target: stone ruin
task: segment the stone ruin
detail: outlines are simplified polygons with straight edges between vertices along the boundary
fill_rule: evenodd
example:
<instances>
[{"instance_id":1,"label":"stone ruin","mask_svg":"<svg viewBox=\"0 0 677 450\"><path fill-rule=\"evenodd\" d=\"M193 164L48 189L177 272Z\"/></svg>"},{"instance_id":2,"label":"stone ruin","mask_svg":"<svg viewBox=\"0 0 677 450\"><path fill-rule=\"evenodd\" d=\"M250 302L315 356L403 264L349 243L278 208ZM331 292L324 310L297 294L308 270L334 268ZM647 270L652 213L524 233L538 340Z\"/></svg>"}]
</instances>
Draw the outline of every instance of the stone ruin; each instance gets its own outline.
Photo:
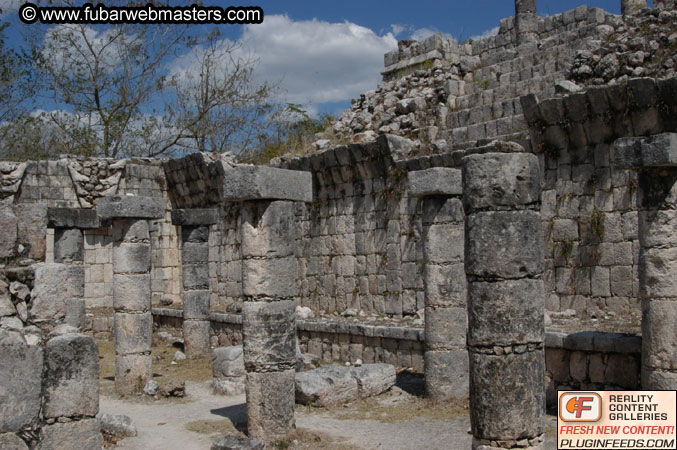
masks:
<instances>
[{"instance_id":1,"label":"stone ruin","mask_svg":"<svg viewBox=\"0 0 677 450\"><path fill-rule=\"evenodd\" d=\"M116 388L122 395L141 391L152 374L151 348L153 328L181 328L188 358L209 355L214 347L243 344L243 370L225 375L246 380L249 437L273 440L293 430L297 349L326 361L384 363L425 373L426 396L436 401L469 402L474 449L543 448L545 406L553 404L556 389L675 389L677 385L677 255L677 81L673 48L677 39L675 2L622 1L624 17L586 6L547 18L537 17L535 0L516 0L516 17L502 20L498 35L466 44L434 36L423 42L401 41L397 51L385 55L384 83L355 101L334 128L351 143L325 149L327 141L317 141L318 153L277 160L273 167L240 166L226 155L194 154L171 160L134 158L119 160L66 157L46 162L0 162L0 257L4 262L0 284L0 445L12 448L60 448L74 435L85 449L101 446L98 422L98 353L95 338L115 338ZM604 319L630 317L629 330L603 331ZM588 328L569 332L551 323L573 316ZM519 403L520 417L505 412Z\"/></svg>"}]
</instances>

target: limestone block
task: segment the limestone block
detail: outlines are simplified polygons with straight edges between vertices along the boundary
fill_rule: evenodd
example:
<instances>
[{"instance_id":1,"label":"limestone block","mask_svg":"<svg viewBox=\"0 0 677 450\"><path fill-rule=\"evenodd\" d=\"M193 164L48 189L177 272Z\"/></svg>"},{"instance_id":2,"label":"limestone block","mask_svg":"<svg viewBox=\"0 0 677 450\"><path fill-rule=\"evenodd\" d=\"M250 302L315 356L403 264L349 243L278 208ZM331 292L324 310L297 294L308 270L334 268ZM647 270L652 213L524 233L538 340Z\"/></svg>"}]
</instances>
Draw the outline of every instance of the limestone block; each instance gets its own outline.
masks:
<instances>
[{"instance_id":1,"label":"limestone block","mask_svg":"<svg viewBox=\"0 0 677 450\"><path fill-rule=\"evenodd\" d=\"M642 305L643 312L642 323L642 352L644 357L643 365L652 368L668 369L676 371L677 367L677 301L673 300L664 301L652 299L653 300L643 300Z\"/></svg>"},{"instance_id":2,"label":"limestone block","mask_svg":"<svg viewBox=\"0 0 677 450\"><path fill-rule=\"evenodd\" d=\"M182 264L192 264L207 263L209 260L209 244L206 242L182 242L181 254Z\"/></svg>"},{"instance_id":3,"label":"limestone block","mask_svg":"<svg viewBox=\"0 0 677 450\"><path fill-rule=\"evenodd\" d=\"M151 290L151 277L149 273L139 274L116 274L113 275L113 305L116 311L125 312L146 312L150 310L151 306L150 292Z\"/></svg>"},{"instance_id":4,"label":"limestone block","mask_svg":"<svg viewBox=\"0 0 677 450\"><path fill-rule=\"evenodd\" d=\"M213 378L236 377L243 376L246 374L244 366L243 350L243 346L231 346L227 347L213 348L212 359Z\"/></svg>"},{"instance_id":5,"label":"limestone block","mask_svg":"<svg viewBox=\"0 0 677 450\"><path fill-rule=\"evenodd\" d=\"M539 436L545 431L542 419L545 406L545 372L543 351L520 353L499 356L470 352L470 407L471 420L474 436L484 439L517 440ZM510 380L509 389L505 383L505 380Z\"/></svg>"},{"instance_id":6,"label":"limestone block","mask_svg":"<svg viewBox=\"0 0 677 450\"><path fill-rule=\"evenodd\" d=\"M531 14L535 15L537 11L537 0L516 0L515 2L516 14Z\"/></svg>"},{"instance_id":7,"label":"limestone block","mask_svg":"<svg viewBox=\"0 0 677 450\"><path fill-rule=\"evenodd\" d=\"M468 288L468 345L473 346L481 346L523 344L544 341L544 285L542 280L532 279L521 279L492 282L470 282Z\"/></svg>"},{"instance_id":8,"label":"limestone block","mask_svg":"<svg viewBox=\"0 0 677 450\"><path fill-rule=\"evenodd\" d=\"M677 247L671 248L653 248L645 249L641 252L639 276L640 282L640 296L647 297L677 297Z\"/></svg>"},{"instance_id":9,"label":"limestone block","mask_svg":"<svg viewBox=\"0 0 677 450\"><path fill-rule=\"evenodd\" d=\"M222 395L231 396L239 395L244 394L246 390L245 385L246 376L239 376L237 377L214 378L212 381L212 386L214 393Z\"/></svg>"},{"instance_id":10,"label":"limestone block","mask_svg":"<svg viewBox=\"0 0 677 450\"><path fill-rule=\"evenodd\" d=\"M257 439L250 439L246 437L235 435L230 435L217 439L212 445L211 450L264 450L266 446L265 441Z\"/></svg>"},{"instance_id":11,"label":"limestone block","mask_svg":"<svg viewBox=\"0 0 677 450\"><path fill-rule=\"evenodd\" d=\"M544 255L541 220L539 212L523 210L521 211L501 211L476 213L467 218L467 227L465 265L467 274L485 277L519 278L541 274L544 268Z\"/></svg>"},{"instance_id":12,"label":"limestone block","mask_svg":"<svg viewBox=\"0 0 677 450\"><path fill-rule=\"evenodd\" d=\"M425 340L426 350L448 350L454 348L464 348L466 341L466 319L467 315L466 308L462 307L425 307Z\"/></svg>"},{"instance_id":13,"label":"limestone block","mask_svg":"<svg viewBox=\"0 0 677 450\"><path fill-rule=\"evenodd\" d=\"M677 247L677 210L646 210L639 212L639 235L642 245L647 248L663 246Z\"/></svg>"},{"instance_id":14,"label":"limestone block","mask_svg":"<svg viewBox=\"0 0 677 450\"><path fill-rule=\"evenodd\" d=\"M207 320L184 320L183 325L183 335L186 354L190 359L200 355L206 355L209 353L210 343L210 322Z\"/></svg>"},{"instance_id":15,"label":"limestone block","mask_svg":"<svg viewBox=\"0 0 677 450\"><path fill-rule=\"evenodd\" d=\"M614 143L614 165L618 168L626 169L644 167L673 167L677 166L677 133L665 133L647 137L633 137L617 139Z\"/></svg>"},{"instance_id":16,"label":"limestone block","mask_svg":"<svg viewBox=\"0 0 677 450\"><path fill-rule=\"evenodd\" d=\"M190 226L182 227L181 236L182 242L209 242L209 227L205 226L198 226L194 227Z\"/></svg>"},{"instance_id":17,"label":"limestone block","mask_svg":"<svg viewBox=\"0 0 677 450\"><path fill-rule=\"evenodd\" d=\"M677 372L673 371L657 371L646 368L642 368L642 389L659 390L675 390L677 386Z\"/></svg>"},{"instance_id":18,"label":"limestone block","mask_svg":"<svg viewBox=\"0 0 677 450\"><path fill-rule=\"evenodd\" d=\"M210 310L210 299L211 293L207 290L195 290L191 291L183 291L183 318L188 319L209 320Z\"/></svg>"},{"instance_id":19,"label":"limestone block","mask_svg":"<svg viewBox=\"0 0 677 450\"><path fill-rule=\"evenodd\" d=\"M430 169L408 172L408 194L412 197L435 196L440 196L463 195L463 190L461 176L461 170L443 167L436 167Z\"/></svg>"},{"instance_id":20,"label":"limestone block","mask_svg":"<svg viewBox=\"0 0 677 450\"><path fill-rule=\"evenodd\" d=\"M296 233L296 225L293 202L281 201L274 202L247 202L242 209L241 217L242 255L246 257L286 257L294 254Z\"/></svg>"},{"instance_id":21,"label":"limestone block","mask_svg":"<svg viewBox=\"0 0 677 450\"><path fill-rule=\"evenodd\" d=\"M466 283L464 267L462 263L447 265L427 264L424 271L425 297L426 306L460 306L465 307L466 299Z\"/></svg>"},{"instance_id":22,"label":"limestone block","mask_svg":"<svg viewBox=\"0 0 677 450\"><path fill-rule=\"evenodd\" d=\"M437 263L462 262L464 255L464 227L462 223L449 223L445 224L434 224L424 227L424 254L426 263Z\"/></svg>"},{"instance_id":23,"label":"limestone block","mask_svg":"<svg viewBox=\"0 0 677 450\"><path fill-rule=\"evenodd\" d=\"M85 324L85 303L84 299L80 298L72 298L66 300L66 309L65 320L67 324L75 328L83 329Z\"/></svg>"},{"instance_id":24,"label":"limestone block","mask_svg":"<svg viewBox=\"0 0 677 450\"><path fill-rule=\"evenodd\" d=\"M152 344L152 316L150 312L132 314L116 312L114 316L114 325L115 347L116 355L128 355L146 352L150 352Z\"/></svg>"},{"instance_id":25,"label":"limestone block","mask_svg":"<svg viewBox=\"0 0 677 450\"><path fill-rule=\"evenodd\" d=\"M146 354L116 355L115 362L115 391L123 395L141 392L152 375L152 355L150 353Z\"/></svg>"},{"instance_id":26,"label":"limestone block","mask_svg":"<svg viewBox=\"0 0 677 450\"><path fill-rule=\"evenodd\" d=\"M361 366L350 367L351 376L356 380L359 396L363 398L379 395L394 386L396 382L396 373L394 365L382 364L365 364Z\"/></svg>"},{"instance_id":27,"label":"limestone block","mask_svg":"<svg viewBox=\"0 0 677 450\"><path fill-rule=\"evenodd\" d=\"M17 314L17 311L9 296L0 295L0 317L13 316Z\"/></svg>"},{"instance_id":28,"label":"limestone block","mask_svg":"<svg viewBox=\"0 0 677 450\"><path fill-rule=\"evenodd\" d=\"M44 390L45 399L43 409L44 418L86 416L94 417L98 412L99 406L99 357L97 341L92 337L82 334L69 334L53 338L47 342L45 353Z\"/></svg>"},{"instance_id":29,"label":"limestone block","mask_svg":"<svg viewBox=\"0 0 677 450\"><path fill-rule=\"evenodd\" d=\"M150 245L146 243L135 243L124 242L120 243L116 243L113 248L113 269L115 274L124 273L146 273L150 270L151 262Z\"/></svg>"},{"instance_id":30,"label":"limestone block","mask_svg":"<svg viewBox=\"0 0 677 450\"><path fill-rule=\"evenodd\" d=\"M112 229L112 235L113 241L124 241L137 243L142 242L148 243L150 238L150 228L147 220L131 218L125 219L118 219L114 221Z\"/></svg>"},{"instance_id":31,"label":"limestone block","mask_svg":"<svg viewBox=\"0 0 677 450\"><path fill-rule=\"evenodd\" d=\"M41 440L36 449L39 450L72 450L75 442L78 450L101 450L103 441L100 429L100 423L99 419L85 419L82 420L64 423L55 423L51 425L45 425L42 429Z\"/></svg>"},{"instance_id":32,"label":"limestone block","mask_svg":"<svg viewBox=\"0 0 677 450\"><path fill-rule=\"evenodd\" d=\"M209 264L189 264L189 265L182 265L183 285L184 290L202 290L209 289Z\"/></svg>"},{"instance_id":33,"label":"limestone block","mask_svg":"<svg viewBox=\"0 0 677 450\"><path fill-rule=\"evenodd\" d=\"M358 398L358 384L356 378L352 375L350 367L332 365L304 372L300 372L296 374L296 383L295 394L296 402L303 405L311 404L315 406L326 406L330 405L341 404Z\"/></svg>"},{"instance_id":34,"label":"limestone block","mask_svg":"<svg viewBox=\"0 0 677 450\"><path fill-rule=\"evenodd\" d=\"M171 212L171 216L172 224L189 227L206 226L215 224L219 222L218 209L200 209L196 208L194 209L173 209Z\"/></svg>"},{"instance_id":35,"label":"limestone block","mask_svg":"<svg viewBox=\"0 0 677 450\"><path fill-rule=\"evenodd\" d=\"M50 264L40 263L35 266L35 278L34 285L31 295L32 300L31 317L35 319L57 320L63 318L66 312L66 298L84 298L84 267L57 263Z\"/></svg>"},{"instance_id":36,"label":"limestone block","mask_svg":"<svg viewBox=\"0 0 677 450\"><path fill-rule=\"evenodd\" d=\"M0 258L9 258L14 256L16 251L17 246L18 230L17 232L18 219L12 210L12 208L0 207Z\"/></svg>"},{"instance_id":37,"label":"limestone block","mask_svg":"<svg viewBox=\"0 0 677 450\"><path fill-rule=\"evenodd\" d=\"M455 349L457 350L435 351L426 351L424 357L425 389L427 397L434 401L449 400L458 400L462 401L468 398L469 392L469 373L468 352L464 349Z\"/></svg>"},{"instance_id":38,"label":"limestone block","mask_svg":"<svg viewBox=\"0 0 677 450\"><path fill-rule=\"evenodd\" d=\"M242 331L243 337L245 366L248 371L261 370L274 370L279 367L286 368L295 366L296 360L296 352L295 301L278 301L276 302L244 302L242 311L243 317Z\"/></svg>"},{"instance_id":39,"label":"limestone block","mask_svg":"<svg viewBox=\"0 0 677 450\"><path fill-rule=\"evenodd\" d=\"M29 448L23 440L16 435L12 433L2 433L0 436L0 447L4 450L29 450Z\"/></svg>"},{"instance_id":40,"label":"limestone block","mask_svg":"<svg viewBox=\"0 0 677 450\"><path fill-rule=\"evenodd\" d=\"M463 224L465 216L461 199L455 198L446 198L432 197L424 199L423 206L422 222L425 227L431 224L449 223Z\"/></svg>"},{"instance_id":41,"label":"limestone block","mask_svg":"<svg viewBox=\"0 0 677 450\"><path fill-rule=\"evenodd\" d=\"M540 169L537 155L527 153L487 153L467 156L463 158L463 166L464 194L463 200L466 210L472 210L502 206L526 205L540 201Z\"/></svg>"},{"instance_id":42,"label":"limestone block","mask_svg":"<svg viewBox=\"0 0 677 450\"><path fill-rule=\"evenodd\" d=\"M233 201L260 200L284 200L308 202L312 202L312 174L308 172L294 171L264 166L243 166L225 170L223 175L222 194L222 199Z\"/></svg>"},{"instance_id":43,"label":"limestone block","mask_svg":"<svg viewBox=\"0 0 677 450\"><path fill-rule=\"evenodd\" d=\"M37 419L41 404L41 376L43 365L43 349L38 346L28 346L20 332L0 328L0 378L2 382L0 386L0 433L17 432Z\"/></svg>"},{"instance_id":44,"label":"limestone block","mask_svg":"<svg viewBox=\"0 0 677 450\"><path fill-rule=\"evenodd\" d=\"M248 435L252 438L271 440L283 437L295 428L294 405L295 373L294 368L280 372L273 372L261 373L251 372L247 374L246 385Z\"/></svg>"},{"instance_id":45,"label":"limestone block","mask_svg":"<svg viewBox=\"0 0 677 450\"><path fill-rule=\"evenodd\" d=\"M130 417L125 415L120 415L102 414L100 418L101 424L101 431L109 435L117 437L130 437L137 436L138 432Z\"/></svg>"},{"instance_id":46,"label":"limestone block","mask_svg":"<svg viewBox=\"0 0 677 450\"><path fill-rule=\"evenodd\" d=\"M46 246L47 214L47 206L43 203L33 203L31 204L19 204L14 206L14 211L18 219L17 230L17 238L18 242L28 249L26 256L36 260L44 260L45 256Z\"/></svg>"},{"instance_id":47,"label":"limestone block","mask_svg":"<svg viewBox=\"0 0 677 450\"><path fill-rule=\"evenodd\" d=\"M67 228L90 229L99 228L101 225L95 209L75 208L49 208L47 212L48 222L48 226L52 228Z\"/></svg>"},{"instance_id":48,"label":"limestone block","mask_svg":"<svg viewBox=\"0 0 677 450\"><path fill-rule=\"evenodd\" d=\"M96 210L100 219L130 218L145 219L160 219L164 217L166 208L162 198L135 196L110 196L100 198L97 203Z\"/></svg>"},{"instance_id":49,"label":"limestone block","mask_svg":"<svg viewBox=\"0 0 677 450\"><path fill-rule=\"evenodd\" d=\"M298 292L297 284L296 259L293 255L285 258L251 259L247 259L243 261L242 268L242 278L243 292L245 296L279 298L288 298L296 296Z\"/></svg>"}]
</instances>

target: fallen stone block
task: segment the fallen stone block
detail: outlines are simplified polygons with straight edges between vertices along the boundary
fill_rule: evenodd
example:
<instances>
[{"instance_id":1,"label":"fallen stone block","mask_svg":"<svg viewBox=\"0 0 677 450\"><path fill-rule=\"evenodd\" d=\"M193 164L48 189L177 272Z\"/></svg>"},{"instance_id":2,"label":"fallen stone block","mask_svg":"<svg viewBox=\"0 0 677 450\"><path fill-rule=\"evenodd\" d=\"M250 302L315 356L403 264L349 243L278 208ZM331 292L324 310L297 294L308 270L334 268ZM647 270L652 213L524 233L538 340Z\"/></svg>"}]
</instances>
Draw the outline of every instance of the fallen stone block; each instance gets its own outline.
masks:
<instances>
[{"instance_id":1,"label":"fallen stone block","mask_svg":"<svg viewBox=\"0 0 677 450\"><path fill-rule=\"evenodd\" d=\"M100 418L101 426L101 431L106 434L116 437L132 437L138 435L137 429L129 416L123 415L102 414Z\"/></svg>"},{"instance_id":2,"label":"fallen stone block","mask_svg":"<svg viewBox=\"0 0 677 450\"><path fill-rule=\"evenodd\" d=\"M233 376L231 377L214 378L212 381L212 387L215 394L230 396L240 395L245 393L245 376Z\"/></svg>"},{"instance_id":3,"label":"fallen stone block","mask_svg":"<svg viewBox=\"0 0 677 450\"><path fill-rule=\"evenodd\" d=\"M213 352L212 362L213 378L239 377L246 375L244 365L243 350L243 346L231 346L227 347L214 348Z\"/></svg>"},{"instance_id":4,"label":"fallen stone block","mask_svg":"<svg viewBox=\"0 0 677 450\"><path fill-rule=\"evenodd\" d=\"M35 266L35 278L34 287L31 293L31 318L41 320L57 320L63 318L66 313L66 298L84 298L84 266L78 266L54 263L50 264L40 263Z\"/></svg>"},{"instance_id":5,"label":"fallen stone block","mask_svg":"<svg viewBox=\"0 0 677 450\"><path fill-rule=\"evenodd\" d=\"M378 395L386 391L396 384L396 372L393 365L379 363L377 364L368 364L357 367L349 367L351 374L357 382L359 394L360 398L365 398Z\"/></svg>"},{"instance_id":6,"label":"fallen stone block","mask_svg":"<svg viewBox=\"0 0 677 450\"><path fill-rule=\"evenodd\" d=\"M100 430L100 424L99 420L93 418L84 420L47 425L42 428L42 439L36 448L39 450L71 450L75 447L79 450L100 450L103 442L102 436Z\"/></svg>"},{"instance_id":7,"label":"fallen stone block","mask_svg":"<svg viewBox=\"0 0 677 450\"><path fill-rule=\"evenodd\" d=\"M261 450L265 449L265 442L257 439L250 439L242 436L230 435L214 441L211 447L211 450Z\"/></svg>"}]
</instances>

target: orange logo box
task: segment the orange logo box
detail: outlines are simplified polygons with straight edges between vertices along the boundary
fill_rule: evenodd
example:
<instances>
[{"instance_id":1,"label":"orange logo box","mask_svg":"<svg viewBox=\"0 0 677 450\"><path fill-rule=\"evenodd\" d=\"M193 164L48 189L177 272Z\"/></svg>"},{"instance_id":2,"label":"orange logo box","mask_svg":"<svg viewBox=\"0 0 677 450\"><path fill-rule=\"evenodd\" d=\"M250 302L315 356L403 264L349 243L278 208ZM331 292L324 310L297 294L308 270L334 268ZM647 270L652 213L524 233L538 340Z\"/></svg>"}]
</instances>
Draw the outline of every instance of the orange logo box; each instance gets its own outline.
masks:
<instances>
[{"instance_id":1,"label":"orange logo box","mask_svg":"<svg viewBox=\"0 0 677 450\"><path fill-rule=\"evenodd\" d=\"M599 421L602 415L602 399L600 395L594 392L565 392L560 395L558 411L560 420L567 422L595 422Z\"/></svg>"}]
</instances>

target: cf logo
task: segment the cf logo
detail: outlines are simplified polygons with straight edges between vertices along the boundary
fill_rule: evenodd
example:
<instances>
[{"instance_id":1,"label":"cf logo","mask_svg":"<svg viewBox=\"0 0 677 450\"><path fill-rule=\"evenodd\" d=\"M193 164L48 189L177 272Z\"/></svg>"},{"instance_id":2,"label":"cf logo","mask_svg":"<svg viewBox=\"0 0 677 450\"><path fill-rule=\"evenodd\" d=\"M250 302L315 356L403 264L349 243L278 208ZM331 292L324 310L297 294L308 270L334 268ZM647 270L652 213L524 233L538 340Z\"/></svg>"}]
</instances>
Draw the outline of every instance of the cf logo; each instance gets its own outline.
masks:
<instances>
[{"instance_id":1,"label":"cf logo","mask_svg":"<svg viewBox=\"0 0 677 450\"><path fill-rule=\"evenodd\" d=\"M561 420L566 421L595 422L599 420L601 416L602 406L602 399L597 393L591 392L559 392L559 414Z\"/></svg>"}]
</instances>

